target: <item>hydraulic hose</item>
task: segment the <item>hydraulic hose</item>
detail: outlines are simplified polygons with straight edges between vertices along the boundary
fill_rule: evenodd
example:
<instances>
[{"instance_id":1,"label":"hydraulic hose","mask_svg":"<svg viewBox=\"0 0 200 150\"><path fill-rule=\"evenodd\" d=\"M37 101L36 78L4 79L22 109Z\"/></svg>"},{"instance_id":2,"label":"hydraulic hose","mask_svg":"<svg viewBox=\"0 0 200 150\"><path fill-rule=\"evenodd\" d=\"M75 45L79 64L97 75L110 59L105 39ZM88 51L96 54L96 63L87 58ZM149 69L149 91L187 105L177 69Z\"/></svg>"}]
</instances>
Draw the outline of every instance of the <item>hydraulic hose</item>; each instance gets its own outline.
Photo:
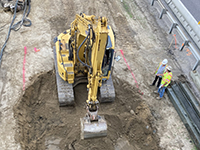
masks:
<instances>
[{"instance_id":1,"label":"hydraulic hose","mask_svg":"<svg viewBox=\"0 0 200 150\"><path fill-rule=\"evenodd\" d=\"M86 64L82 61L81 60L79 57L79 53L80 49L84 43L87 39L90 34L90 30L86 37L83 41L79 47L77 51L77 57L80 62L85 66L89 68L92 68L87 64Z\"/></svg>"},{"instance_id":2,"label":"hydraulic hose","mask_svg":"<svg viewBox=\"0 0 200 150\"><path fill-rule=\"evenodd\" d=\"M15 4L15 8L13 18L9 28L8 34L5 42L1 50L0 57L0 65L1 67L2 58L4 49L5 49L7 42L9 38L12 27L13 24L16 17L17 4L19 0L17 0Z\"/></svg>"},{"instance_id":3,"label":"hydraulic hose","mask_svg":"<svg viewBox=\"0 0 200 150\"><path fill-rule=\"evenodd\" d=\"M21 27L22 25L26 27L30 27L32 24L30 20L25 17L29 17L28 16L30 12L31 6L30 0L28 0L29 4L29 8L27 13L26 15L27 5L27 0L25 2L25 6L23 14L22 20L13 25L11 29L15 30L13 31L18 31Z\"/></svg>"},{"instance_id":4,"label":"hydraulic hose","mask_svg":"<svg viewBox=\"0 0 200 150\"><path fill-rule=\"evenodd\" d=\"M23 25L27 27L31 26L31 22L30 20L25 18L24 20L24 18L26 10L27 4L27 0L26 0L25 5L25 7L23 15L22 21L20 21L17 23L13 25L14 21L15 21L17 9L17 5L19 0L17 0L15 4L15 6L13 18L11 23L9 27L8 36L7 34L6 40L1 50L0 55L0 68L1 66L2 58L4 49L5 49L7 43L10 35L11 30L12 30L16 31L20 29L21 26L17 28L16 28L18 24L19 24ZM27 18L30 12L31 5L30 2L32 0L28 0L29 4L29 9L26 15ZM29 24L24 24L24 21L29 22Z\"/></svg>"}]
</instances>

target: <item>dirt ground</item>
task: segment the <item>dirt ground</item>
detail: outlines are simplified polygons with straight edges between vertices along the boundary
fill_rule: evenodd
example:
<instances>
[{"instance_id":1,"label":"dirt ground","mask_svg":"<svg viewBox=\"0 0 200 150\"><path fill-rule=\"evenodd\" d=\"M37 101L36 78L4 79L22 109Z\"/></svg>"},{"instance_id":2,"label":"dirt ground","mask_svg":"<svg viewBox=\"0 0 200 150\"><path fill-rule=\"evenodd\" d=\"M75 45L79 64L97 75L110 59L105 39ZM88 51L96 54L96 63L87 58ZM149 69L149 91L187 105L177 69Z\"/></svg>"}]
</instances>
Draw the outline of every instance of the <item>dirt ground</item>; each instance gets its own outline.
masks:
<instances>
[{"instance_id":1,"label":"dirt ground","mask_svg":"<svg viewBox=\"0 0 200 150\"><path fill-rule=\"evenodd\" d=\"M177 79L181 72L172 61L166 50L170 43L172 36L167 34L156 18L156 10L151 7L149 0L124 0L122 4L120 0L101 0L97 1L85 0L63 1L65 0L44 1L34 0L31 4L31 11L29 18L32 22L32 27L23 27L17 32L12 31L4 53L0 71L0 149L4 150L26 150L30 149L37 150L96 150L100 149L113 150L155 150L159 149L166 150L195 150L194 146L186 129L166 94L161 101L155 99L157 95L153 93L154 87L149 86L154 78L153 73L159 62L166 58L169 60L169 64L173 67L173 80ZM62 32L70 27L70 23L74 20L75 15L83 12L89 15L104 16L108 17L108 24L112 26L116 33L116 54L122 58L117 62L115 62L113 77L116 93L116 98L115 102L106 104L101 104L99 114L105 116L108 124L108 137L85 140L80 140L80 119L84 116L85 112L84 103L87 96L86 84L81 84L74 89L76 102L74 107L59 107L57 97L53 53L53 39ZM12 17L11 12L4 12L0 8L0 46L4 43ZM26 90L22 91L23 83L22 73L24 54L24 46L27 46L26 65ZM127 67L119 50L124 50L124 55L134 74L139 86L139 90L135 81ZM21 19L22 12L17 14L16 21ZM34 47L41 50L36 54Z\"/></svg>"},{"instance_id":2,"label":"dirt ground","mask_svg":"<svg viewBox=\"0 0 200 150\"><path fill-rule=\"evenodd\" d=\"M27 88L26 92L23 96L21 101L14 107L15 117L18 121L19 129L18 127L19 134L16 135L16 139L21 144L23 149L58 149L85 150L89 149L94 150L108 149L110 150L116 148L120 149L120 147L126 145L127 149L152 149L154 150L159 149L159 140L158 135L153 133L157 130L152 125L152 117L149 109L145 102L141 100L140 96L133 87L131 87L128 83L116 78L115 80L116 94L116 99L114 103L101 104L99 112L106 118L108 126L108 136L104 138L81 140L80 137L80 118L86 113L84 107L85 100L87 97L87 93L86 84L78 85L75 89L75 98L76 102L75 107L59 107L56 90L55 74L51 71L36 78L31 86Z\"/></svg>"}]
</instances>

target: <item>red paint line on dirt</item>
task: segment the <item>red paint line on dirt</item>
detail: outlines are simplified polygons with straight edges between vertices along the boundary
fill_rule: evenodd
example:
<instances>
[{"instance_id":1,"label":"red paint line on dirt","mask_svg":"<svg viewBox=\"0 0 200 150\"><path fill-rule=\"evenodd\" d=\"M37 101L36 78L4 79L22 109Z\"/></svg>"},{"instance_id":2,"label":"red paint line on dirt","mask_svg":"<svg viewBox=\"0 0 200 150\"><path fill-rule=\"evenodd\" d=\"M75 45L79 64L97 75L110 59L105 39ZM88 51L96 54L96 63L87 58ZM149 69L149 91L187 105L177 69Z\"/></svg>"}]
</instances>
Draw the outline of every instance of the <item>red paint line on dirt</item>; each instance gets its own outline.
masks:
<instances>
[{"instance_id":1,"label":"red paint line on dirt","mask_svg":"<svg viewBox=\"0 0 200 150\"><path fill-rule=\"evenodd\" d=\"M35 46L34 48L34 51L37 52L41 51L38 49L37 50Z\"/></svg>"},{"instance_id":2,"label":"red paint line on dirt","mask_svg":"<svg viewBox=\"0 0 200 150\"><path fill-rule=\"evenodd\" d=\"M120 50L121 53L126 64L128 68L132 75L132 77L133 77L136 84L136 87L139 89L139 86L137 81L129 65L128 64L128 63L124 55L124 54L123 50ZM140 92L143 96L143 93L139 90L139 94Z\"/></svg>"},{"instance_id":3,"label":"red paint line on dirt","mask_svg":"<svg viewBox=\"0 0 200 150\"><path fill-rule=\"evenodd\" d=\"M175 43L175 47L177 50L177 45L176 34L174 34Z\"/></svg>"}]
</instances>

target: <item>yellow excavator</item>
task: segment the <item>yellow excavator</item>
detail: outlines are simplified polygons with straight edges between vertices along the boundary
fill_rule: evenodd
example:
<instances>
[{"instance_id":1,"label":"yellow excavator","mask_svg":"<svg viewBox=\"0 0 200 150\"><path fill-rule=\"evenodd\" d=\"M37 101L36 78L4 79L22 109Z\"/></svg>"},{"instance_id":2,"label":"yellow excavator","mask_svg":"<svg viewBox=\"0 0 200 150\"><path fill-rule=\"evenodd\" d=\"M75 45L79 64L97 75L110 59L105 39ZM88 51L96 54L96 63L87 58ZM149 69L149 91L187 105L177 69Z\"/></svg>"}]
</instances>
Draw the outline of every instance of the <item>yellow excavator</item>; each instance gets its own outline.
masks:
<instances>
[{"instance_id":1,"label":"yellow excavator","mask_svg":"<svg viewBox=\"0 0 200 150\"><path fill-rule=\"evenodd\" d=\"M56 37L54 39L55 46L54 49L54 54L57 86L58 98L60 106L74 105L74 95L73 88L78 84L83 82L87 82L88 95L88 99L86 101L86 115L80 119L81 123L81 139L105 136L107 135L107 124L104 116L98 116L98 106L99 102L113 102L115 98L115 91L111 75L111 70L114 52L115 42L115 34L111 27L112 26L107 25L107 17L99 17L97 18L93 15L89 16L82 13L79 15L77 14L74 21L71 24L71 28L65 31Z\"/></svg>"}]
</instances>

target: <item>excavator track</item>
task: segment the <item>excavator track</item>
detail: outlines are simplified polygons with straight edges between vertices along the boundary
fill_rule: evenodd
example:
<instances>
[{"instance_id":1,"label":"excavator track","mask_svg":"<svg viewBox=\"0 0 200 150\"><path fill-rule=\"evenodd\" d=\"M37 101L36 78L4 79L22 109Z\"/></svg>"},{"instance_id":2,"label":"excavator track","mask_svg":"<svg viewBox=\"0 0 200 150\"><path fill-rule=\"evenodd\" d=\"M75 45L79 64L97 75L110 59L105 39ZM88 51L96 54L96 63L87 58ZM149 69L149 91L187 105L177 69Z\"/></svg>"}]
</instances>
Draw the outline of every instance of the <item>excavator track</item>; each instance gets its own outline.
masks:
<instances>
[{"instance_id":1,"label":"excavator track","mask_svg":"<svg viewBox=\"0 0 200 150\"><path fill-rule=\"evenodd\" d=\"M112 79L112 76L110 76L110 78L106 81L102 81L102 86L100 88L100 96L99 101L102 103L109 102L113 102L115 99L115 91Z\"/></svg>"},{"instance_id":2,"label":"excavator track","mask_svg":"<svg viewBox=\"0 0 200 150\"><path fill-rule=\"evenodd\" d=\"M58 98L60 106L65 106L74 105L74 96L73 85L68 83L68 82L63 80L59 75L58 73L57 62L56 48L55 47L53 48L54 56L55 67L56 73L56 78L57 86Z\"/></svg>"}]
</instances>

